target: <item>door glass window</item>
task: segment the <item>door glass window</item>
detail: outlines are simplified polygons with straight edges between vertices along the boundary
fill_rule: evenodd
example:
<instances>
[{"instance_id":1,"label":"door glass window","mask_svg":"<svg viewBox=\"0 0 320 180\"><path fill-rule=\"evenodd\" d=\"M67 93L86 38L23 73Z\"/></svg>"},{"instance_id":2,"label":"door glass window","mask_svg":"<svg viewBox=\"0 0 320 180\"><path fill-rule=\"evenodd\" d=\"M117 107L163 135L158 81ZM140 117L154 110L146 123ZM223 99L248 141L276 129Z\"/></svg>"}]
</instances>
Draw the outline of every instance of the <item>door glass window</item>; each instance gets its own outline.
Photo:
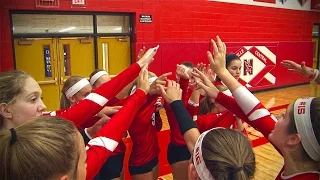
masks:
<instances>
[{"instance_id":1,"label":"door glass window","mask_svg":"<svg viewBox=\"0 0 320 180\"><path fill-rule=\"evenodd\" d=\"M93 33L93 15L62 15L40 14L12 14L13 30L13 35L20 34L76 34L80 34Z\"/></svg>"},{"instance_id":2,"label":"door glass window","mask_svg":"<svg viewBox=\"0 0 320 180\"><path fill-rule=\"evenodd\" d=\"M107 70L109 73L109 60L108 47L108 43L102 43L102 60L103 64L102 64L103 66L103 70Z\"/></svg>"},{"instance_id":3,"label":"door glass window","mask_svg":"<svg viewBox=\"0 0 320 180\"><path fill-rule=\"evenodd\" d=\"M70 57L70 45L68 44L64 44L63 47L64 64L64 72L65 76L71 76L71 72Z\"/></svg>"},{"instance_id":4,"label":"door glass window","mask_svg":"<svg viewBox=\"0 0 320 180\"><path fill-rule=\"evenodd\" d=\"M314 24L313 26L313 30L312 34L314 37L318 37L319 35L319 25L318 24Z\"/></svg>"},{"instance_id":5,"label":"door glass window","mask_svg":"<svg viewBox=\"0 0 320 180\"><path fill-rule=\"evenodd\" d=\"M43 47L44 53L44 63L45 65L44 69L45 73L45 77L52 77L51 62L51 56L50 49L50 45L44 45L44 49Z\"/></svg>"},{"instance_id":6,"label":"door glass window","mask_svg":"<svg viewBox=\"0 0 320 180\"><path fill-rule=\"evenodd\" d=\"M129 33L130 31L130 17L128 16L124 16L106 15L98 15L97 18L97 32L100 33Z\"/></svg>"}]
</instances>

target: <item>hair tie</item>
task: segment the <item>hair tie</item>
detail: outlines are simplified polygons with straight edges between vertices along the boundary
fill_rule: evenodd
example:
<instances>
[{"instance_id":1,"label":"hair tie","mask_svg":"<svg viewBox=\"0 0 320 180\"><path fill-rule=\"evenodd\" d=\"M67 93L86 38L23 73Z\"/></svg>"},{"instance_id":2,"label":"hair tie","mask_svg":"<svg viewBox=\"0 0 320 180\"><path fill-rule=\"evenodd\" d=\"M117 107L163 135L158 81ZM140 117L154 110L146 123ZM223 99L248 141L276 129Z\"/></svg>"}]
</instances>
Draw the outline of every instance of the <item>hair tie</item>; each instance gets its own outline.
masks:
<instances>
[{"instance_id":1,"label":"hair tie","mask_svg":"<svg viewBox=\"0 0 320 180\"><path fill-rule=\"evenodd\" d=\"M17 138L16 131L15 132L14 128L10 128L12 129L9 129L11 133L11 138L10 145L12 145L16 142Z\"/></svg>"},{"instance_id":2,"label":"hair tie","mask_svg":"<svg viewBox=\"0 0 320 180\"><path fill-rule=\"evenodd\" d=\"M236 173L243 170L243 167L239 167L235 168L235 173Z\"/></svg>"}]
</instances>

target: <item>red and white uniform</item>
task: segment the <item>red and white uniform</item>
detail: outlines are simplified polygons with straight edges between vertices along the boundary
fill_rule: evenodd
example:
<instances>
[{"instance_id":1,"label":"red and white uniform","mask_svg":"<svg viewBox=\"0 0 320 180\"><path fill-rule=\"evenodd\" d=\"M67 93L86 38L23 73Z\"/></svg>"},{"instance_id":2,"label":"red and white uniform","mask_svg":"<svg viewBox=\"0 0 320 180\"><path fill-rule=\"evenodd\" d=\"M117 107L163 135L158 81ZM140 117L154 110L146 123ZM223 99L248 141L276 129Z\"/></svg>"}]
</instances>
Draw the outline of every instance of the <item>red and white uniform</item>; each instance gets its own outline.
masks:
<instances>
[{"instance_id":1,"label":"red and white uniform","mask_svg":"<svg viewBox=\"0 0 320 180\"><path fill-rule=\"evenodd\" d=\"M86 148L87 150L87 179L91 180L97 175L100 169L107 159L110 157L120 141L122 140L123 136L128 129L135 115L138 110L146 101L146 95L144 91L138 89L133 95L128 98L121 109L110 119L108 123L101 128L101 129L92 140L90 140Z\"/></svg>"},{"instance_id":2,"label":"red and white uniform","mask_svg":"<svg viewBox=\"0 0 320 180\"><path fill-rule=\"evenodd\" d=\"M267 138L268 136L274 128L275 124L277 120L270 113L261 103L261 102L244 87L239 87L241 88L236 89L233 93L234 98L226 95L220 92L219 93L215 101L227 108L236 115L240 118L244 120L250 125L255 128L259 131ZM318 180L320 177L320 172L307 172L301 173L287 177L281 176L283 169L282 169L276 179L277 180L283 180L287 179L294 180L299 179Z\"/></svg>"},{"instance_id":3,"label":"red and white uniform","mask_svg":"<svg viewBox=\"0 0 320 180\"><path fill-rule=\"evenodd\" d=\"M141 69L139 65L135 63L115 77L113 78L96 89L85 98L75 105L70 108L62 110L54 111L44 115L58 116L69 120L74 122L77 128L84 129L89 124L95 124L91 123L86 124L89 120L102 110L105 105L107 105L108 101L114 97L126 86L136 78L139 74Z\"/></svg>"},{"instance_id":4,"label":"red and white uniform","mask_svg":"<svg viewBox=\"0 0 320 180\"><path fill-rule=\"evenodd\" d=\"M133 142L132 151L129 160L129 166L140 166L144 165L152 160L158 156L159 156L160 150L158 142L157 132L162 128L157 126L162 125L161 117L157 118L155 117L155 113L157 108L157 103L163 103L162 97L152 96L148 96L147 101L139 110L136 114L132 123L128 131Z\"/></svg>"}]
</instances>

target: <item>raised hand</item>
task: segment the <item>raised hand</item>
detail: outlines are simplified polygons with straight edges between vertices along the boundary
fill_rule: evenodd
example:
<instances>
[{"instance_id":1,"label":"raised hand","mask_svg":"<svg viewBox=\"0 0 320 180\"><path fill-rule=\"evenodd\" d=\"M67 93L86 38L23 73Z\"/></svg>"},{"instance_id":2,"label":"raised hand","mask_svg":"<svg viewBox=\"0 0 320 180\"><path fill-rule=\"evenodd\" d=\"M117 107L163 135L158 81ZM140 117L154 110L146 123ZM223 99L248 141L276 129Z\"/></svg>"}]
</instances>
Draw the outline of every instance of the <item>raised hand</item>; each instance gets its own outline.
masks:
<instances>
[{"instance_id":1,"label":"raised hand","mask_svg":"<svg viewBox=\"0 0 320 180\"><path fill-rule=\"evenodd\" d=\"M146 48L144 45L143 48L139 50L139 52L137 58L138 60L141 59L146 52Z\"/></svg>"},{"instance_id":2,"label":"raised hand","mask_svg":"<svg viewBox=\"0 0 320 180\"><path fill-rule=\"evenodd\" d=\"M216 42L213 40L211 40L211 41L213 48L213 53L209 51L207 53L208 59L210 63L210 66L213 71L219 75L221 73L225 71L227 71L226 68L226 47L225 43L221 41L221 40L218 35L217 38L217 42Z\"/></svg>"},{"instance_id":3,"label":"raised hand","mask_svg":"<svg viewBox=\"0 0 320 180\"><path fill-rule=\"evenodd\" d=\"M306 77L310 77L313 73L313 69L306 66L305 67L305 62L302 62L301 65L298 64L290 60L285 60L281 62L281 65L286 68L289 70L287 71L296 72L297 72Z\"/></svg>"},{"instance_id":4,"label":"raised hand","mask_svg":"<svg viewBox=\"0 0 320 180\"><path fill-rule=\"evenodd\" d=\"M148 79L148 72L146 64L142 69L138 78L137 85L137 89L141 89L142 90L147 94L148 94L150 87Z\"/></svg>"},{"instance_id":5,"label":"raised hand","mask_svg":"<svg viewBox=\"0 0 320 180\"><path fill-rule=\"evenodd\" d=\"M161 89L160 91L159 85L161 85L165 86L167 82L167 77L173 74L171 73L173 72L169 72L164 74L163 74L156 79L150 86L149 94L151 95L158 94L160 95L161 93Z\"/></svg>"},{"instance_id":6,"label":"raised hand","mask_svg":"<svg viewBox=\"0 0 320 180\"><path fill-rule=\"evenodd\" d=\"M195 68L193 73L192 73L194 77L197 77L201 79L201 81L197 81L196 84L196 85L200 87L205 91L208 96L212 98L216 98L217 94L218 96L219 91L206 76L206 75L197 69Z\"/></svg>"},{"instance_id":7,"label":"raised hand","mask_svg":"<svg viewBox=\"0 0 320 180\"><path fill-rule=\"evenodd\" d=\"M146 65L148 65L154 60L154 56L156 55L157 50L159 47L159 45L153 48L148 49L148 50L145 54L143 49L141 52L141 55L140 52L139 53L141 56L143 53L143 55L137 62L140 66L141 67L142 67Z\"/></svg>"},{"instance_id":8,"label":"raised hand","mask_svg":"<svg viewBox=\"0 0 320 180\"><path fill-rule=\"evenodd\" d=\"M181 89L179 84L174 81L170 80L167 81L168 83L166 91L165 88L163 85L159 85L160 89L161 89L162 95L167 103L170 104L175 101L177 100L181 100L182 96L182 89Z\"/></svg>"},{"instance_id":9,"label":"raised hand","mask_svg":"<svg viewBox=\"0 0 320 180\"><path fill-rule=\"evenodd\" d=\"M192 71L192 69L182 64L177 64L176 73L176 75L184 79L189 79Z\"/></svg>"}]
</instances>

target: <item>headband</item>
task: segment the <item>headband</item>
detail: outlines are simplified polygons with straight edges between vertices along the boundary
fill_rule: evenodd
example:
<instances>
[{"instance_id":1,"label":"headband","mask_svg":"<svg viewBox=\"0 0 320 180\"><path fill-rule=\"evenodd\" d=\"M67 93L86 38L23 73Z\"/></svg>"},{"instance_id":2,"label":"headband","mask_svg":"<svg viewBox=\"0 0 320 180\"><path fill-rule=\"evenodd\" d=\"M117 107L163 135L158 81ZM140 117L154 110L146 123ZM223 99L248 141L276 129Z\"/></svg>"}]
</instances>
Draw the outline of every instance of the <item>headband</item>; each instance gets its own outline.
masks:
<instances>
[{"instance_id":1,"label":"headband","mask_svg":"<svg viewBox=\"0 0 320 180\"><path fill-rule=\"evenodd\" d=\"M93 86L96 81L102 76L104 75L108 75L109 74L105 71L100 71L98 72L91 77L90 80L90 84Z\"/></svg>"},{"instance_id":2,"label":"headband","mask_svg":"<svg viewBox=\"0 0 320 180\"><path fill-rule=\"evenodd\" d=\"M298 134L301 136L301 142L303 147L307 153L313 160L318 161L320 160L320 147L318 143L315 135L313 129L311 121L310 113L310 109L311 103L314 98L315 97L311 97L309 98L303 98L297 99L294 105L294 119Z\"/></svg>"},{"instance_id":3,"label":"headband","mask_svg":"<svg viewBox=\"0 0 320 180\"><path fill-rule=\"evenodd\" d=\"M67 98L71 97L81 90L81 89L87 85L91 84L89 82L86 78L84 78L82 79L68 89L65 93L65 94Z\"/></svg>"},{"instance_id":4,"label":"headband","mask_svg":"<svg viewBox=\"0 0 320 180\"><path fill-rule=\"evenodd\" d=\"M211 174L207 168L202 155L202 144L203 140L207 133L211 131L212 130L217 129L219 128L213 128L213 129L206 131L201 134L197 140L197 141L194 148L192 156L193 156L194 165L196 169L197 173L200 178L200 179L205 180L214 180L214 179Z\"/></svg>"}]
</instances>

